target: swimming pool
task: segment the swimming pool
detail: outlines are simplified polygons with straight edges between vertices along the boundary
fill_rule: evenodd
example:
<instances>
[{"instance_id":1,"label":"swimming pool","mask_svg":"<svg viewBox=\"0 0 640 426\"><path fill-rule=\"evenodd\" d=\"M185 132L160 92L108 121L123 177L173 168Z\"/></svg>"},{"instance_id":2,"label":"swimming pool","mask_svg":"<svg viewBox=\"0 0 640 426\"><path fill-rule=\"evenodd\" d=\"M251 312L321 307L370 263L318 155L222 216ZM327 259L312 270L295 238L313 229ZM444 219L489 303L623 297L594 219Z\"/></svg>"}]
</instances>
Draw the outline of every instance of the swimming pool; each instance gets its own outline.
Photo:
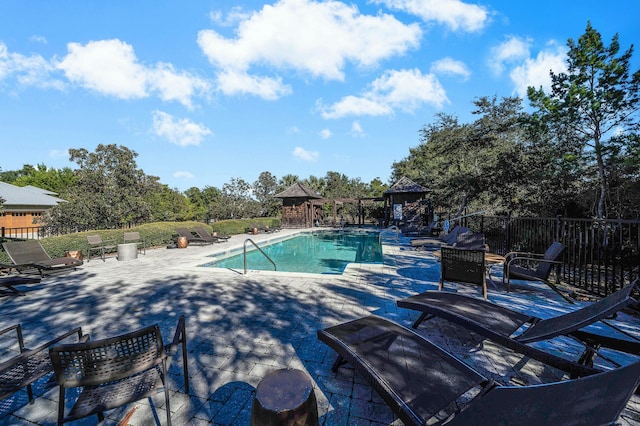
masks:
<instances>
[{"instance_id":1,"label":"swimming pool","mask_svg":"<svg viewBox=\"0 0 640 426\"><path fill-rule=\"evenodd\" d=\"M382 263L382 247L379 240L379 232L335 232L327 231L323 232L305 233L260 247L277 264L277 271L328 274L342 274L347 264L352 262L363 263ZM273 265L257 250L248 250L253 247L249 244L247 248L247 269L274 271ZM244 270L244 258L241 250L238 254L211 262L201 266Z\"/></svg>"}]
</instances>

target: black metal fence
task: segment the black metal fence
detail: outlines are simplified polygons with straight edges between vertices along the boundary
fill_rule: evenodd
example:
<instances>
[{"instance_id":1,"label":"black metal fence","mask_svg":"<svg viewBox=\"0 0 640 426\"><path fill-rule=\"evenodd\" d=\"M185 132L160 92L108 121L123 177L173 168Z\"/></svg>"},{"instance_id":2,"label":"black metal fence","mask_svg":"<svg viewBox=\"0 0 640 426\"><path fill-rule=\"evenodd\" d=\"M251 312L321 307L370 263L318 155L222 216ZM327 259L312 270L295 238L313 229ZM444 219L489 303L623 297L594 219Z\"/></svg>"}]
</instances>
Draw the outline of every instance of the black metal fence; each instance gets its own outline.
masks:
<instances>
[{"instance_id":1,"label":"black metal fence","mask_svg":"<svg viewBox=\"0 0 640 426\"><path fill-rule=\"evenodd\" d=\"M563 256L563 263L560 273L563 282L602 296L609 294L631 282L640 275L640 220L605 220L579 219L558 217L553 218L495 217L489 216L473 215L460 219L461 223L477 232L484 232L491 251L500 254L505 254L510 251L522 251L543 253L553 241L559 241L567 247Z\"/></svg>"}]
</instances>

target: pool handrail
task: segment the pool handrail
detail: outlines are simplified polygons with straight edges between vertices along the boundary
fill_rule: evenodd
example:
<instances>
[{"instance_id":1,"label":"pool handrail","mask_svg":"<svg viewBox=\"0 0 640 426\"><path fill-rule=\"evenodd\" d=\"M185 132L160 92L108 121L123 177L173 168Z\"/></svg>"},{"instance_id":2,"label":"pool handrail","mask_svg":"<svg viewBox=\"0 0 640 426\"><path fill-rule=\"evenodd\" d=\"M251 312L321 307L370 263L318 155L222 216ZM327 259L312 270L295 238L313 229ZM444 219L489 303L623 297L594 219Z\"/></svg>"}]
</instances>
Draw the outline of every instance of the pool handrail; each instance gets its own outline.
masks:
<instances>
[{"instance_id":1,"label":"pool handrail","mask_svg":"<svg viewBox=\"0 0 640 426\"><path fill-rule=\"evenodd\" d=\"M256 248L257 249L272 263L274 267L274 271L277 271L277 267L274 261L250 238L247 238L244 242L243 246L244 266L244 273L246 276L247 272L247 252L246 248L247 246L247 242L251 242Z\"/></svg>"}]
</instances>

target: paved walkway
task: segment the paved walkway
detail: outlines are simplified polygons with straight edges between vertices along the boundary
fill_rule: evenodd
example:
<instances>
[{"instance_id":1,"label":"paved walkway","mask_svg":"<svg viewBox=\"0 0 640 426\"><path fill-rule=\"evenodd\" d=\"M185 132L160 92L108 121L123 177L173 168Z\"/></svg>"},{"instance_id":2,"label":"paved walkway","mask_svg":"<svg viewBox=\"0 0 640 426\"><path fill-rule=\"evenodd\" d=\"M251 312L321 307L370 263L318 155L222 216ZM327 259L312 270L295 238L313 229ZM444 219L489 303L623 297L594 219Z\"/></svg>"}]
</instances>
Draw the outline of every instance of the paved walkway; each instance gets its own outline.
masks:
<instances>
[{"instance_id":1,"label":"paved walkway","mask_svg":"<svg viewBox=\"0 0 640 426\"><path fill-rule=\"evenodd\" d=\"M198 267L212 254L242 245L246 236L235 236L228 243L169 250L165 248L150 250L133 261L121 262L110 256L105 262L94 259L75 272L63 276L47 278L41 284L25 288L26 296L1 298L0 329L16 323L22 323L27 344L36 344L79 325L96 340L157 323L168 341L171 337L180 314L186 315L191 387L190 395L179 392L182 382L180 362L174 362L171 373L172 388L171 409L175 425L248 425L255 387L267 371L287 367L302 369L310 374L316 388L321 425L384 425L400 423L371 387L348 366L335 374L330 371L336 354L317 340L316 330L373 313L388 317L408 326L417 314L396 307L395 299L438 288L439 266L433 255L412 250L407 239L387 230L383 234L385 260L383 265L352 265L340 276L261 272L247 273ZM420 332L486 374L503 383L521 385L557 380L559 373L536 362L524 359L445 321L437 319L425 323ZM57 410L57 389L44 389L44 379L35 388L37 398L34 404L27 404L26 390L0 402L0 425L50 425L55 423ZM508 294L499 288L489 287L489 300L541 316L554 315L567 309L567 304L547 287L526 285ZM140 401L129 425L149 425L165 422L163 398L160 394L152 403ZM640 425L640 399L635 395L619 420L624 425ZM117 424L134 405L108 412L105 424ZM448 285L449 289L479 296L479 290L470 286ZM561 341L557 347L566 352L580 351L571 341ZM276 234L251 236L256 241L282 236L293 231L286 230ZM622 315L621 320L637 331L638 319ZM98 419L94 416L71 424L96 424Z\"/></svg>"}]
</instances>

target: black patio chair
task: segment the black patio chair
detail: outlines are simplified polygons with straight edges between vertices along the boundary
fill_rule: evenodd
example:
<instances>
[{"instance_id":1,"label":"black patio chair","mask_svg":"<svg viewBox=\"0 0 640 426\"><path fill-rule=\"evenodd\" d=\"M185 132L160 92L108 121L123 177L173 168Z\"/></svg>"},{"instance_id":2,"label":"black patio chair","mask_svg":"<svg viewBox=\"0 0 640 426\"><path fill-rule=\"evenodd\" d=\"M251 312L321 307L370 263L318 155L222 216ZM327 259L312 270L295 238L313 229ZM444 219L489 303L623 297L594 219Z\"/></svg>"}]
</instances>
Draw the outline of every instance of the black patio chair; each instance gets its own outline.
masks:
<instances>
[{"instance_id":1,"label":"black patio chair","mask_svg":"<svg viewBox=\"0 0 640 426\"><path fill-rule=\"evenodd\" d=\"M87 260L90 261L92 252L98 253L100 257L103 261L106 261L106 254L113 251L117 248L116 239L105 239L104 241L100 235L91 235L86 237L88 246L87 251Z\"/></svg>"},{"instance_id":2,"label":"black patio chair","mask_svg":"<svg viewBox=\"0 0 640 426\"><path fill-rule=\"evenodd\" d=\"M424 320L439 317L461 326L512 350L577 376L594 373L593 362L602 347L640 356L640 340L606 320L624 308L639 302L631 296L639 281L637 281L598 301L568 313L545 319L526 314L480 299L453 293L429 291L397 301L399 307L415 310L422 313L414 323L412 328L417 328ZM571 336L583 344L585 349L577 361L573 361L559 357L529 344L550 339L558 336ZM583 328L600 321L616 331L618 337Z\"/></svg>"},{"instance_id":3,"label":"black patio chair","mask_svg":"<svg viewBox=\"0 0 640 426\"><path fill-rule=\"evenodd\" d=\"M125 232L123 238L123 243L127 244L127 243L131 244L135 243L137 246L139 252L146 255L146 242L144 236L140 236L140 232L134 231L129 232Z\"/></svg>"},{"instance_id":4,"label":"black patio chair","mask_svg":"<svg viewBox=\"0 0 640 426\"><path fill-rule=\"evenodd\" d=\"M551 288L562 297L570 303L574 303L572 300L559 290L557 286L548 279L554 266L563 264L559 260L566 247L561 242L554 241L547 249L544 253L518 252L510 252L505 255L504 271L503 276L503 285L506 278L507 282L507 291L510 291L510 283L512 278L531 281L541 281Z\"/></svg>"},{"instance_id":5,"label":"black patio chair","mask_svg":"<svg viewBox=\"0 0 640 426\"><path fill-rule=\"evenodd\" d=\"M15 324L0 331L0 335L5 335L15 330L19 354L7 357L0 360L0 400L4 399L23 388L26 387L29 401L34 402L33 390L31 385L36 381L53 371L53 369L48 352L49 348L53 345L77 335L77 340L80 342L88 340L89 336L83 334L81 328L78 327L32 349L25 346L23 338L22 328L20 324Z\"/></svg>"},{"instance_id":6,"label":"black patio chair","mask_svg":"<svg viewBox=\"0 0 640 426\"><path fill-rule=\"evenodd\" d=\"M432 419L435 424L460 425L588 425L614 424L640 382L640 362L606 372L571 380L521 387L499 385L418 334L385 318L370 316L318 331L318 338L338 353L338 357L333 367L334 372L346 361L365 377L403 423L407 425L424 425ZM454 403L462 408L449 409Z\"/></svg>"},{"instance_id":7,"label":"black patio chair","mask_svg":"<svg viewBox=\"0 0 640 426\"><path fill-rule=\"evenodd\" d=\"M449 281L467 283L479 285L482 289L483 298L487 299L487 290L485 268L485 249L477 249L473 250L467 249L448 247L443 246L441 249L441 276L438 289L442 291L445 281Z\"/></svg>"},{"instance_id":8,"label":"black patio chair","mask_svg":"<svg viewBox=\"0 0 640 426\"><path fill-rule=\"evenodd\" d=\"M185 393L189 394L186 342L185 318L181 315L172 343L164 346L158 325L148 327L116 337L79 344L66 344L53 346L49 352L56 382L59 386L58 425L95 414L101 422L104 418L103 412L156 394L162 385L164 390L167 425L171 426L171 417L167 373L172 357L177 350L178 345L182 344L182 356ZM77 388L68 394L75 396L73 406L65 416L66 390L70 388Z\"/></svg>"}]
</instances>

